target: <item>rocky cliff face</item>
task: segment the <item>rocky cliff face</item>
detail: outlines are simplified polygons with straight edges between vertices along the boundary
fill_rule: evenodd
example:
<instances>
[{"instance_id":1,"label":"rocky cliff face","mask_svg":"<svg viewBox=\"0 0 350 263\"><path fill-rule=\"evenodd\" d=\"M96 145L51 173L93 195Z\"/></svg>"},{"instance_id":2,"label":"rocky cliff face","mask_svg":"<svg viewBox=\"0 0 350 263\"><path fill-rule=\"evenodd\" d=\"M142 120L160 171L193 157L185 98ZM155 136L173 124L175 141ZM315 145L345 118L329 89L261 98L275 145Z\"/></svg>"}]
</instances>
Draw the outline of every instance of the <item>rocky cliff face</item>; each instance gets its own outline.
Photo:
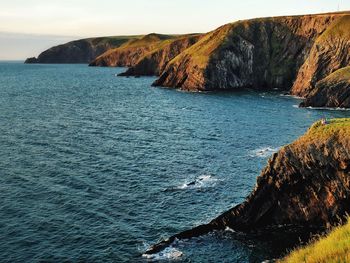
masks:
<instances>
[{"instance_id":1,"label":"rocky cliff face","mask_svg":"<svg viewBox=\"0 0 350 263\"><path fill-rule=\"evenodd\" d=\"M315 41L332 23L346 15L342 14L328 14L326 15L317 15L286 17L267 18L242 21L227 25L209 33L194 45L182 53L175 59L171 61L154 85L158 86L174 87L186 90L214 90L247 88L260 89L280 89L289 90L296 78L299 70L307 57Z\"/></svg>"},{"instance_id":2,"label":"rocky cliff face","mask_svg":"<svg viewBox=\"0 0 350 263\"><path fill-rule=\"evenodd\" d=\"M158 252L170 244L176 239L190 238L204 234L214 230L223 230L227 227L237 231L254 231L284 225L299 226L313 226L322 228L338 222L343 217L350 212L350 119L339 119L330 121L328 125L323 125L319 122L315 123L306 134L291 144L284 147L271 157L266 167L257 179L256 187L244 202L221 215L209 223L178 234L154 246L146 253L150 254Z\"/></svg>"},{"instance_id":3,"label":"rocky cliff face","mask_svg":"<svg viewBox=\"0 0 350 263\"><path fill-rule=\"evenodd\" d=\"M83 39L75 41L69 42L65 44L53 47L43 52L36 58L29 58L24 62L27 63L88 63L101 54L107 50L117 47L130 40L131 39L135 38L135 36L126 37L120 36L122 37L117 36L115 37L107 37L95 38Z\"/></svg>"}]
</instances>

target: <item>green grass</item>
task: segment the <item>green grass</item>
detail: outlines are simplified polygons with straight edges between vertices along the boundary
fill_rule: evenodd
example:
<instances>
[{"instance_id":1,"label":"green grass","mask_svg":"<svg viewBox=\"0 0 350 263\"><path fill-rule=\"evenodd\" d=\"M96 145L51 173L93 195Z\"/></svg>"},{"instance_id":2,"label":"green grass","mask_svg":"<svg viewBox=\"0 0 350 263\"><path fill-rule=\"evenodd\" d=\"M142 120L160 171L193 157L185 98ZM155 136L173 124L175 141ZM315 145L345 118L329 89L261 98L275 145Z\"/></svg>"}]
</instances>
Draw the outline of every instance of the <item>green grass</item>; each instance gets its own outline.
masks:
<instances>
[{"instance_id":1,"label":"green grass","mask_svg":"<svg viewBox=\"0 0 350 263\"><path fill-rule=\"evenodd\" d=\"M341 263L350 262L350 221L346 225L337 227L330 232L327 236L323 237L316 241L302 248L296 250L291 253L286 257L278 262L281 263L303 263L301 262L310 263ZM349 118L346 122L350 122ZM334 123L337 125L341 123L340 121L338 124Z\"/></svg>"},{"instance_id":2,"label":"green grass","mask_svg":"<svg viewBox=\"0 0 350 263\"><path fill-rule=\"evenodd\" d=\"M298 140L299 141L305 142L305 140L321 140L327 138L328 138L333 135L338 134L342 136L350 136L350 118L336 118L338 119L333 119L327 120L327 124L323 125L320 120L318 121L311 126L307 133Z\"/></svg>"}]
</instances>

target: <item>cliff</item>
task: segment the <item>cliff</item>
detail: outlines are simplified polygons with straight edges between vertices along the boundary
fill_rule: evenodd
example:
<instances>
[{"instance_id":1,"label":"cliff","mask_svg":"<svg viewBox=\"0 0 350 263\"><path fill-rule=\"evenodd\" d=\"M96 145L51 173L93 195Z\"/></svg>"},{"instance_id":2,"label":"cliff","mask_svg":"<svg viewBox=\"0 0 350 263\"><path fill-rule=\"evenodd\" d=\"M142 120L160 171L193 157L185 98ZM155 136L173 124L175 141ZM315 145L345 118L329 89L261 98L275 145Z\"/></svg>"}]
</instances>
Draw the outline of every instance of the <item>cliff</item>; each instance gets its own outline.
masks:
<instances>
[{"instance_id":1,"label":"cliff","mask_svg":"<svg viewBox=\"0 0 350 263\"><path fill-rule=\"evenodd\" d=\"M168 239L152 247L146 254L152 254L160 251L177 239L184 239L202 235L214 230L223 230L228 227L234 230L244 232L268 229L285 225L299 227L309 227L324 228L339 222L350 210L350 119L334 119L324 126L319 121L311 127L306 134L291 144L283 147L272 156L258 178L255 188L243 203L229 210L207 224L199 226L175 235Z\"/></svg>"},{"instance_id":2,"label":"cliff","mask_svg":"<svg viewBox=\"0 0 350 263\"><path fill-rule=\"evenodd\" d=\"M308 57L315 42L330 27L338 27L333 25L347 16L348 12L329 14L281 17L265 18L240 21L223 26L205 35L202 39L171 61L154 85L179 88L185 90L234 90L244 88L259 89L279 89L289 91L300 74L300 69Z\"/></svg>"},{"instance_id":3,"label":"cliff","mask_svg":"<svg viewBox=\"0 0 350 263\"><path fill-rule=\"evenodd\" d=\"M26 60L25 63L88 63L95 58L109 49L117 47L128 41L139 36L116 36L114 37L108 37L92 38L77 40L53 47L41 53L37 58L33 57Z\"/></svg>"},{"instance_id":4,"label":"cliff","mask_svg":"<svg viewBox=\"0 0 350 263\"><path fill-rule=\"evenodd\" d=\"M159 75L163 70L168 62L197 41L201 35L196 34L184 35L164 35L152 33L139 39L132 40L115 49L109 50L98 57L90 63L90 66L109 66L130 67L125 73L121 74L122 76L143 75Z\"/></svg>"}]
</instances>

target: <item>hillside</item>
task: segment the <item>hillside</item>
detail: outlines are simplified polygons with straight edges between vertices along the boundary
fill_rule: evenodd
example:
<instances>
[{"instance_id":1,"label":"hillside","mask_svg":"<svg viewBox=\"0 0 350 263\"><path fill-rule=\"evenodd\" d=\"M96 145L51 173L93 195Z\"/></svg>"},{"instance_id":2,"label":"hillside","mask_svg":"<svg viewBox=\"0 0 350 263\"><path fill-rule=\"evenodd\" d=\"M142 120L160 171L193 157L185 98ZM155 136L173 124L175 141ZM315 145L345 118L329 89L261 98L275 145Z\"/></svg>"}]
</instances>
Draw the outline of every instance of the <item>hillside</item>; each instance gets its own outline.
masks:
<instances>
[{"instance_id":1,"label":"hillside","mask_svg":"<svg viewBox=\"0 0 350 263\"><path fill-rule=\"evenodd\" d=\"M113 37L108 37L90 38L73 41L60 45L51 48L43 52L36 58L28 58L25 63L79 63L87 64L92 60L99 55L103 53L107 50L120 46L131 39L136 38L140 36L111 36Z\"/></svg>"},{"instance_id":2,"label":"hillside","mask_svg":"<svg viewBox=\"0 0 350 263\"><path fill-rule=\"evenodd\" d=\"M283 231L283 226L323 229L340 222L350 211L350 182L349 178L350 164L350 119L332 119L324 126L320 121L316 123L302 136L294 142L283 147L270 158L267 165L258 177L256 186L245 202L234 207L208 223L177 234L151 248L146 254L156 253L168 246L176 239L185 239L205 234L214 230L223 230L228 227L236 231L250 232L259 231L269 231L274 228Z\"/></svg>"},{"instance_id":3,"label":"hillside","mask_svg":"<svg viewBox=\"0 0 350 263\"><path fill-rule=\"evenodd\" d=\"M104 53L91 62L89 66L109 66L130 67L126 72L120 75L126 76L135 75L159 75L164 69L168 62L179 54L184 50L195 43L199 39L200 35L196 34L184 35L164 35L151 33L138 39L134 39L129 41L117 48L109 50Z\"/></svg>"}]
</instances>

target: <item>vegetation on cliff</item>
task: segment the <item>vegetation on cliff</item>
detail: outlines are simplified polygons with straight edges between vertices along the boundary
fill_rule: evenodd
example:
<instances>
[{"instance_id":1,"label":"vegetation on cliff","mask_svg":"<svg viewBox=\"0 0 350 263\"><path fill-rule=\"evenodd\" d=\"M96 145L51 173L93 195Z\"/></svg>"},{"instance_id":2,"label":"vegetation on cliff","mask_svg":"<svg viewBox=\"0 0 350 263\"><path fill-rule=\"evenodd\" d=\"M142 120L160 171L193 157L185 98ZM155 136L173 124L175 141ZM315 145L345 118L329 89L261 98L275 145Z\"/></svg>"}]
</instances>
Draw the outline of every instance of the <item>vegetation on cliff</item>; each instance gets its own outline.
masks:
<instances>
[{"instance_id":1,"label":"vegetation on cliff","mask_svg":"<svg viewBox=\"0 0 350 263\"><path fill-rule=\"evenodd\" d=\"M302 262L307 263L331 263L350 262L350 221L345 226L339 226L332 230L327 236L323 237L304 247L298 249L294 251L286 257L278 262L281 263L298 263Z\"/></svg>"}]
</instances>

